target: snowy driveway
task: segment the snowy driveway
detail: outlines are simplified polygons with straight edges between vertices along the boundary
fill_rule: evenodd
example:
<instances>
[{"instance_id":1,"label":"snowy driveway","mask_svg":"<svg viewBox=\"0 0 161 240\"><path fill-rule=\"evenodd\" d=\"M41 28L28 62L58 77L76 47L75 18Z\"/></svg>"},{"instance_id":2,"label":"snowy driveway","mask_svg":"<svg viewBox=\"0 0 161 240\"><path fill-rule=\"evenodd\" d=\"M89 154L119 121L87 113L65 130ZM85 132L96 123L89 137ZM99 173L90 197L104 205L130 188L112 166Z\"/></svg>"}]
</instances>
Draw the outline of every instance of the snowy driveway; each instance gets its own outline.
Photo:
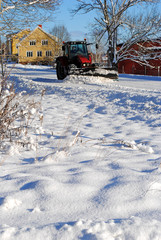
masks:
<instances>
[{"instance_id":1,"label":"snowy driveway","mask_svg":"<svg viewBox=\"0 0 161 240\"><path fill-rule=\"evenodd\" d=\"M89 239L93 240L126 239L150 240L161 238L161 177L160 173L161 155L160 141L161 137L161 79L156 77L146 77L121 75L119 81L110 81L106 83L99 79L83 78L68 78L63 81L58 81L54 70L50 68L16 65L12 71L11 78L15 83L17 91L25 90L29 93L34 94L34 98L40 99L41 91L45 89L45 94L42 101L44 119L42 132L38 138L39 145L36 151L21 151L17 154L7 156L1 167L2 172L0 186L1 190L0 205L1 210L0 221L1 225L0 232L1 239L43 239L64 240ZM31 133L34 139L35 133Z\"/></svg>"}]
</instances>

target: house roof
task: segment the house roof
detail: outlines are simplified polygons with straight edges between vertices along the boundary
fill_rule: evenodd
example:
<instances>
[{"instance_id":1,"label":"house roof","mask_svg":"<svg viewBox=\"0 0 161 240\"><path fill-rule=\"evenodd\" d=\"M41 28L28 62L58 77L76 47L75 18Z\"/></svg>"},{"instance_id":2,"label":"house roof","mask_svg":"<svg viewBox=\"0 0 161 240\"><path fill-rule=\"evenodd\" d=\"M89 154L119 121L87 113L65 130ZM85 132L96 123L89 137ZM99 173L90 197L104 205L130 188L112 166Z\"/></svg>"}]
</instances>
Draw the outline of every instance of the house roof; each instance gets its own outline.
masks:
<instances>
[{"instance_id":1,"label":"house roof","mask_svg":"<svg viewBox=\"0 0 161 240\"><path fill-rule=\"evenodd\" d=\"M42 31L44 33L50 38L55 41L58 42L58 38L44 31L41 27L37 26L34 30L30 32L27 36L20 41L18 45L21 45L22 42L35 31L38 29Z\"/></svg>"},{"instance_id":2,"label":"house roof","mask_svg":"<svg viewBox=\"0 0 161 240\"><path fill-rule=\"evenodd\" d=\"M156 43L161 43L161 37L159 38L155 38L143 40L140 40L133 43L135 44L148 43L153 43L151 44ZM121 42L123 43L119 43L118 42L117 47L120 47L126 43L127 42Z\"/></svg>"},{"instance_id":3,"label":"house roof","mask_svg":"<svg viewBox=\"0 0 161 240\"><path fill-rule=\"evenodd\" d=\"M31 32L30 29L24 29L22 30L8 34L6 36L7 38L16 36L17 35L22 32L26 31Z\"/></svg>"}]
</instances>

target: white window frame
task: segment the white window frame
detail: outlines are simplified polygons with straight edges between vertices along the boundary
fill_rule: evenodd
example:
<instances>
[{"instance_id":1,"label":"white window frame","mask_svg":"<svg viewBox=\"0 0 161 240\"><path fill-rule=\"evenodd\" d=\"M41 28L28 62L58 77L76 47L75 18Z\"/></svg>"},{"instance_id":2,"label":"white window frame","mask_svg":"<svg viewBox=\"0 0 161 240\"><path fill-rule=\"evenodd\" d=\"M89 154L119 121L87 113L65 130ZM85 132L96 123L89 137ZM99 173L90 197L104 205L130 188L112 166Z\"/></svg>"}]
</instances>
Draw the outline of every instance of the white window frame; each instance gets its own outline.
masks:
<instances>
[{"instance_id":1,"label":"white window frame","mask_svg":"<svg viewBox=\"0 0 161 240\"><path fill-rule=\"evenodd\" d=\"M36 45L36 40L30 40L29 43L30 46L32 46Z\"/></svg>"},{"instance_id":2,"label":"white window frame","mask_svg":"<svg viewBox=\"0 0 161 240\"><path fill-rule=\"evenodd\" d=\"M37 57L42 57L42 51L37 51Z\"/></svg>"},{"instance_id":3,"label":"white window frame","mask_svg":"<svg viewBox=\"0 0 161 240\"><path fill-rule=\"evenodd\" d=\"M52 55L52 51L51 50L47 50L46 53L46 57L51 57Z\"/></svg>"},{"instance_id":4,"label":"white window frame","mask_svg":"<svg viewBox=\"0 0 161 240\"><path fill-rule=\"evenodd\" d=\"M27 57L33 57L33 51L27 51L26 54Z\"/></svg>"},{"instance_id":5,"label":"white window frame","mask_svg":"<svg viewBox=\"0 0 161 240\"><path fill-rule=\"evenodd\" d=\"M48 45L48 39L45 39L41 41L42 45L45 46L43 45Z\"/></svg>"}]
</instances>

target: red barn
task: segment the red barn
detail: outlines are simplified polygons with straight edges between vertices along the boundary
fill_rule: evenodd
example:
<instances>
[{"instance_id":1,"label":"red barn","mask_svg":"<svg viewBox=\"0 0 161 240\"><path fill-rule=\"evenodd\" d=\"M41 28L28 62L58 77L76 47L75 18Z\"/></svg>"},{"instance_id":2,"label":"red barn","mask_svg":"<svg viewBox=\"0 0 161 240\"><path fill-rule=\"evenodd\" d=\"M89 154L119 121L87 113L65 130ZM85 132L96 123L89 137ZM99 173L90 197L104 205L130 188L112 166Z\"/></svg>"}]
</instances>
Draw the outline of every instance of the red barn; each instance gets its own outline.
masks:
<instances>
[{"instance_id":1,"label":"red barn","mask_svg":"<svg viewBox=\"0 0 161 240\"><path fill-rule=\"evenodd\" d=\"M123 55L123 56L122 60L118 63L118 69L119 73L133 74L146 75L161 76L161 39L155 39L157 40L153 40L145 42L140 42L129 47L127 52L127 47L126 50L126 54L122 44L118 45L118 50L121 50L121 55Z\"/></svg>"}]
</instances>

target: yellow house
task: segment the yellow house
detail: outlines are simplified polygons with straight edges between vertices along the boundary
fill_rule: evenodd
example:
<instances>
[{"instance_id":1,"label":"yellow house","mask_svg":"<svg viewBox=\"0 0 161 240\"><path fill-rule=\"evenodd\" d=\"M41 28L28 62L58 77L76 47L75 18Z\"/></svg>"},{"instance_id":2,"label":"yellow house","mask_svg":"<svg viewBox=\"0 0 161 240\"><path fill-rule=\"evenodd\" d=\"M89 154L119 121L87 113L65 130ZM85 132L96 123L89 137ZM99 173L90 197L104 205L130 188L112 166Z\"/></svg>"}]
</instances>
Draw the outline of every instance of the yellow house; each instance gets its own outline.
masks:
<instances>
[{"instance_id":1,"label":"yellow house","mask_svg":"<svg viewBox=\"0 0 161 240\"><path fill-rule=\"evenodd\" d=\"M48 63L53 61L58 52L59 46L57 42L57 38L52 35L47 33L43 30L41 25L40 25L31 32L24 38L21 40L17 46L18 46L18 59L19 63L25 64L30 63L34 64L39 63Z\"/></svg>"},{"instance_id":2,"label":"yellow house","mask_svg":"<svg viewBox=\"0 0 161 240\"><path fill-rule=\"evenodd\" d=\"M18 56L18 45L20 41L28 35L31 31L28 29L24 29L26 30L23 30L19 32L11 34L8 34L7 37L7 45L6 43L7 49L7 55L10 56Z\"/></svg>"}]
</instances>

